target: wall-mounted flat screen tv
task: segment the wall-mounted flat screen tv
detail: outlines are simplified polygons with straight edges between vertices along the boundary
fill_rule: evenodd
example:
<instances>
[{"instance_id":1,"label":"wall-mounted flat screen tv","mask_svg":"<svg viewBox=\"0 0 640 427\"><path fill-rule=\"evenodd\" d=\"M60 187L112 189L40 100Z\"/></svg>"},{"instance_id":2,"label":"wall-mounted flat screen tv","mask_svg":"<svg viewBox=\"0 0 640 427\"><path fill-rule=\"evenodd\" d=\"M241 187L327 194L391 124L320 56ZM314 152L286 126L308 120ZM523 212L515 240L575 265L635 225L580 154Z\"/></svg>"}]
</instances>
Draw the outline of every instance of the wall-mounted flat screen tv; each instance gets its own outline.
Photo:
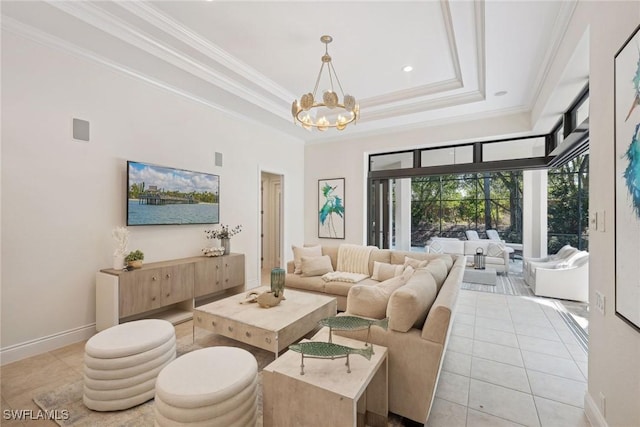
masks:
<instances>
[{"instance_id":1,"label":"wall-mounted flat screen tv","mask_svg":"<svg viewBox=\"0 0 640 427\"><path fill-rule=\"evenodd\" d=\"M219 222L219 175L191 171L128 160L127 165L127 226L144 225L207 224L214 224Z\"/></svg>"}]
</instances>

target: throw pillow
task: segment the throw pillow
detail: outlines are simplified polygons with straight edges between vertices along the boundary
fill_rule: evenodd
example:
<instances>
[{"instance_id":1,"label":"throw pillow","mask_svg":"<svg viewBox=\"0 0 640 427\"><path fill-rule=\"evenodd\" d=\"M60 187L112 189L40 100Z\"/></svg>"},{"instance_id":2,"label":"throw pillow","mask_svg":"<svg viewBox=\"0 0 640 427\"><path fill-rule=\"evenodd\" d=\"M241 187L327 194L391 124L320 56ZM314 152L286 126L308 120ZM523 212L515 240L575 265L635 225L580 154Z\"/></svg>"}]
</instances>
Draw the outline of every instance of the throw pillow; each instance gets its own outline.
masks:
<instances>
[{"instance_id":1,"label":"throw pillow","mask_svg":"<svg viewBox=\"0 0 640 427\"><path fill-rule=\"evenodd\" d=\"M350 288L347 298L347 314L362 316L368 318L381 319L385 317L388 302L391 295L394 291L404 285L405 281L402 276L397 276L375 285L355 285Z\"/></svg>"},{"instance_id":2,"label":"throw pillow","mask_svg":"<svg viewBox=\"0 0 640 427\"><path fill-rule=\"evenodd\" d=\"M504 246L502 243L489 243L486 255L492 257L501 257L503 256Z\"/></svg>"},{"instance_id":3,"label":"throw pillow","mask_svg":"<svg viewBox=\"0 0 640 427\"><path fill-rule=\"evenodd\" d=\"M411 258L405 256L404 263L404 267L410 266L415 269L420 268L421 268L427 265L428 261L426 260L419 260Z\"/></svg>"},{"instance_id":4,"label":"throw pillow","mask_svg":"<svg viewBox=\"0 0 640 427\"><path fill-rule=\"evenodd\" d=\"M425 269L421 269L416 271L410 280L403 286L394 291L389 299L386 314L389 319L389 328L396 331L403 332L407 332L413 327L422 328L428 313L432 305L436 298L438 290L434 279L430 272Z\"/></svg>"},{"instance_id":5,"label":"throw pillow","mask_svg":"<svg viewBox=\"0 0 640 427\"><path fill-rule=\"evenodd\" d=\"M301 274L302 270L301 271L302 256L313 257L317 257L322 256L322 252L321 245L316 245L318 246L302 247L292 246L292 250L294 255L294 274Z\"/></svg>"},{"instance_id":6,"label":"throw pillow","mask_svg":"<svg viewBox=\"0 0 640 427\"><path fill-rule=\"evenodd\" d=\"M381 282L402 274L404 267L403 265L397 265L385 263L374 261L374 264L372 278L374 280L381 281Z\"/></svg>"},{"instance_id":7,"label":"throw pillow","mask_svg":"<svg viewBox=\"0 0 640 427\"><path fill-rule=\"evenodd\" d=\"M429 271L432 275L435 281L438 291L439 291L447 277L448 271L445 261L440 259L434 259L423 269Z\"/></svg>"},{"instance_id":8,"label":"throw pillow","mask_svg":"<svg viewBox=\"0 0 640 427\"><path fill-rule=\"evenodd\" d=\"M430 254L431 253L443 254L443 247L440 242L436 241L438 240L433 240L428 246Z\"/></svg>"},{"instance_id":9,"label":"throw pillow","mask_svg":"<svg viewBox=\"0 0 640 427\"><path fill-rule=\"evenodd\" d=\"M301 256L301 274L303 277L320 276L324 275L326 273L334 271L331 262L331 258L328 255L317 257L311 257Z\"/></svg>"}]
</instances>

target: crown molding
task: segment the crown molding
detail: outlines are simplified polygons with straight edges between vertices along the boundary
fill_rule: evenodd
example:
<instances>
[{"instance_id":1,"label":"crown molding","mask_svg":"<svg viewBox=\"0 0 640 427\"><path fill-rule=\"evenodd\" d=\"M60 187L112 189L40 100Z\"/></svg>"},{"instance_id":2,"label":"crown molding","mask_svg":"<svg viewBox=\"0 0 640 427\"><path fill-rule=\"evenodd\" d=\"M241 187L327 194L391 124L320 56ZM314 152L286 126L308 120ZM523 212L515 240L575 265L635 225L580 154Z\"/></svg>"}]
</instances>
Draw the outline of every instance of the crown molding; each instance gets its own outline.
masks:
<instances>
[{"instance_id":1,"label":"crown molding","mask_svg":"<svg viewBox=\"0 0 640 427\"><path fill-rule=\"evenodd\" d=\"M541 95L544 84L548 77L551 70L552 66L555 61L567 31L569 22L570 22L577 6L577 0L568 0L561 2L560 11L555 19L551 33L551 43L545 54L533 84L533 89L529 97L527 104L530 109L537 104Z\"/></svg>"},{"instance_id":2,"label":"crown molding","mask_svg":"<svg viewBox=\"0 0 640 427\"><path fill-rule=\"evenodd\" d=\"M530 115L530 110L525 106L519 106L476 113L472 113L460 116L456 116L445 118L426 119L411 123L389 127L383 127L371 128L361 132L337 135L332 137L322 137L305 139L307 144L312 144L336 142L343 142L361 139L371 136L390 135L431 128L439 126L454 125L460 123L481 120L486 120L519 115ZM519 132L525 134L534 131L529 125L529 129Z\"/></svg>"},{"instance_id":3,"label":"crown molding","mask_svg":"<svg viewBox=\"0 0 640 427\"><path fill-rule=\"evenodd\" d=\"M442 108L450 107L469 103L481 101L485 99L484 94L477 90L473 90L468 92L446 96L435 99L431 99L384 108L373 109L372 111L366 110L366 116L364 113L359 121L364 123L374 120L378 120L416 113ZM365 111L363 107L361 111Z\"/></svg>"},{"instance_id":4,"label":"crown molding","mask_svg":"<svg viewBox=\"0 0 640 427\"><path fill-rule=\"evenodd\" d=\"M477 67L476 65L478 84L478 90L482 96L482 100L486 100L486 51L485 28L485 0L482 0L474 2L474 12L476 36L476 53Z\"/></svg>"},{"instance_id":5,"label":"crown molding","mask_svg":"<svg viewBox=\"0 0 640 427\"><path fill-rule=\"evenodd\" d=\"M222 113L232 118L264 127L268 127L263 123L238 113L221 105L171 85L111 60L96 54L88 50L11 18L3 15L0 25L2 29L50 48L57 49L81 59L88 60L142 81L146 83L174 94L206 106ZM291 135L277 129L269 127L271 129L291 137Z\"/></svg>"},{"instance_id":6,"label":"crown molding","mask_svg":"<svg viewBox=\"0 0 640 427\"><path fill-rule=\"evenodd\" d=\"M97 28L162 60L229 92L258 106L284 119L290 119L290 113L287 104L275 102L259 93L216 71L141 32L109 13L88 2L63 2L47 0L48 4Z\"/></svg>"},{"instance_id":7,"label":"crown molding","mask_svg":"<svg viewBox=\"0 0 640 427\"><path fill-rule=\"evenodd\" d=\"M295 95L243 62L239 60L212 42L205 39L193 31L168 16L146 2L119 2L119 6L146 22L199 52L228 69L261 87L288 104L291 100L295 99Z\"/></svg>"},{"instance_id":8,"label":"crown molding","mask_svg":"<svg viewBox=\"0 0 640 427\"><path fill-rule=\"evenodd\" d=\"M450 1L448 0L441 0L441 7L445 29L446 33L453 65L455 78L459 83L462 88L463 85L463 81L459 59L457 45L451 12L449 5Z\"/></svg>"}]
</instances>

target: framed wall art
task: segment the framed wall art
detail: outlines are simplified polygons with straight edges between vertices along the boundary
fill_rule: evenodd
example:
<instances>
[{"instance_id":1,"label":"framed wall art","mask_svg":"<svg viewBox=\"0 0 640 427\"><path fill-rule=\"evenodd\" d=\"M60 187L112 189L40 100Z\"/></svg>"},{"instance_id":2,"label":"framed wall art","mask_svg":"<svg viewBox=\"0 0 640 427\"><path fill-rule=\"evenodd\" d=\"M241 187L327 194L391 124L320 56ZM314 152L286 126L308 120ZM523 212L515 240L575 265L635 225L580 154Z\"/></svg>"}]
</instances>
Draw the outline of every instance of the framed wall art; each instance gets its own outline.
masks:
<instances>
[{"instance_id":1,"label":"framed wall art","mask_svg":"<svg viewBox=\"0 0 640 427\"><path fill-rule=\"evenodd\" d=\"M614 72L615 168L615 314L640 332L640 118L640 25L614 56Z\"/></svg>"},{"instance_id":2,"label":"framed wall art","mask_svg":"<svg viewBox=\"0 0 640 427\"><path fill-rule=\"evenodd\" d=\"M318 179L318 238L345 239L345 178L334 178L332 179Z\"/></svg>"}]
</instances>

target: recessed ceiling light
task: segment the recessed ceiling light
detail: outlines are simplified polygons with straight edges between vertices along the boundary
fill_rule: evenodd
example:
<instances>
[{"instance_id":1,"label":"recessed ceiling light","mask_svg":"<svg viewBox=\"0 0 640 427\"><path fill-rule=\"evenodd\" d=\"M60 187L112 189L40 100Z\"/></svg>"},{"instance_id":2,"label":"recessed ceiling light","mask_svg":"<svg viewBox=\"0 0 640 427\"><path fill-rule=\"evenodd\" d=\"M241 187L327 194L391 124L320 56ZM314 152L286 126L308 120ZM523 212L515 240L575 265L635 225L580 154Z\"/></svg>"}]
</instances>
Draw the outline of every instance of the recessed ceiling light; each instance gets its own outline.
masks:
<instances>
[{"instance_id":1,"label":"recessed ceiling light","mask_svg":"<svg viewBox=\"0 0 640 427\"><path fill-rule=\"evenodd\" d=\"M411 65L407 65L402 68L402 70L405 72L410 72L414 69L413 68Z\"/></svg>"},{"instance_id":2,"label":"recessed ceiling light","mask_svg":"<svg viewBox=\"0 0 640 427\"><path fill-rule=\"evenodd\" d=\"M502 91L495 92L494 95L495 96L497 97L506 95L508 92L504 90L500 90Z\"/></svg>"}]
</instances>

